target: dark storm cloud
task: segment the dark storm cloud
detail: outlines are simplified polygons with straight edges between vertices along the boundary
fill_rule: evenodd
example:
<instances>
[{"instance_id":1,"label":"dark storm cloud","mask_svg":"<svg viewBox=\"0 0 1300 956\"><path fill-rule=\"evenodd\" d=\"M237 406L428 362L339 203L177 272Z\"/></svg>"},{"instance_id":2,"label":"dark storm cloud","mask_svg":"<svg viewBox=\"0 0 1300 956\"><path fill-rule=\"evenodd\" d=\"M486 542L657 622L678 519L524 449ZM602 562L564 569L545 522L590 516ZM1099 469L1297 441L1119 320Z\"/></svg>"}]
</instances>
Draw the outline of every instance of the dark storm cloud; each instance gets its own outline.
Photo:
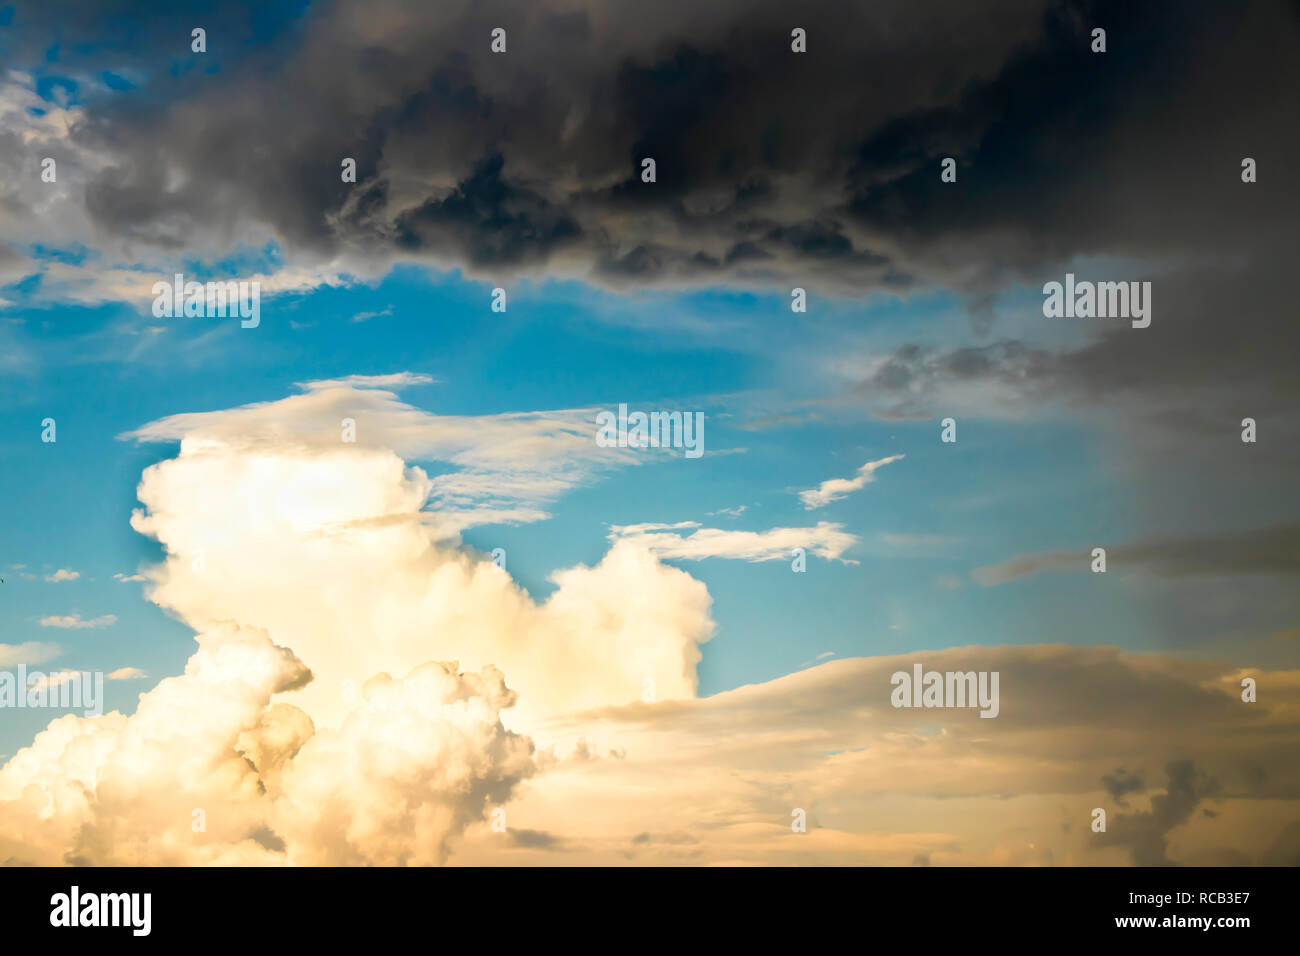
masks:
<instances>
[{"instance_id":1,"label":"dark storm cloud","mask_svg":"<svg viewBox=\"0 0 1300 956\"><path fill-rule=\"evenodd\" d=\"M1147 421L1161 432L1145 451L1178 436L1219 436L1249 414L1270 437L1254 458L1291 461L1299 334L1293 316L1294 229L1300 194L1288 165L1300 151L1300 15L1295 4L1057 0L846 4L667 0L652 7L567 0L440 3L382 0L372 3L222 5L221 12L163 10L123 34L122 5L59 2L20 10L8 47L18 68L60 42L60 67L133 69L146 79L129 92L89 98L71 141L90 157L83 203L102 236L129 240L131 250L223 256L234 242L278 239L287 261L373 276L398 259L417 259L503 282L522 272L582 277L619 288L668 283L748 283L852 297L938 285L958 293L987 343L957 348L913 342L873 363L841 399L888 419L1032 411L1055 401L1084 413L1122 408L1109 422ZM1151 279L1155 298L1150 329L1087 325L1086 344L1065 348L1044 344L1042 315L1008 317L997 298L1014 281L1036 289L1070 269L1106 279ZM201 22L208 30L209 54L189 53L189 29ZM1241 157L1258 160L1259 182L1240 182ZM958 183L940 182L942 157L958 159ZM490 53L490 32L508 29L508 53ZM790 30L807 29L808 53L790 52ZM1107 29L1107 53L1090 52L1092 27ZM340 182L342 158L357 160L358 183ZM645 156L657 160L657 183L640 181Z\"/></svg>"},{"instance_id":2,"label":"dark storm cloud","mask_svg":"<svg viewBox=\"0 0 1300 956\"><path fill-rule=\"evenodd\" d=\"M110 159L85 190L89 210L104 230L167 247L220 241L253 224L273 231L291 250L383 258L412 254L497 275L543 266L616 284L679 281L798 282L852 295L933 279L978 297L1010 276L1032 276L1078 252L1162 256L1279 236L1294 195L1284 168L1298 141L1287 100L1297 87L1295 11L1278 2L1237 8L1205 3L839 4L818 0L793 10L783 3L621 5L503 2L428 5L414 2L311 5L291 27L292 4L201 15L174 12L142 29L147 42L109 44L103 59L153 71L144 89L96 103L75 138ZM50 6L64 37L111 36L112 7ZM188 49L188 29L202 19L222 69L209 77ZM1243 194L1237 168L1247 153L1260 159L1261 181ZM940 183L938 161L948 154L959 159L959 184ZM339 182L339 161L347 155L358 160L358 184ZM496 25L508 29L508 53L492 55L488 37ZM1092 26L1108 29L1108 53L1088 52ZM808 54L790 52L790 29L808 30ZM656 159L658 182L640 182L640 160ZM23 37L33 34L43 14L31 11Z\"/></svg>"},{"instance_id":3,"label":"dark storm cloud","mask_svg":"<svg viewBox=\"0 0 1300 956\"><path fill-rule=\"evenodd\" d=\"M1292 184L1278 179L1267 191L1243 192L1239 176L1241 158L1249 155L1280 173L1300 140L1287 115L1294 112L1296 68L1287 51L1297 39L1296 8L1257 2L1230 8L1202 3L1061 5L1049 10L1040 41L1017 50L992 82L968 84L957 102L904 113L867 137L852 176L863 184L848 208L863 221L920 246L937 235L980 237L992 271L1000 267L1037 276L1038 264L1077 253L1142 254L1198 249L1220 250L1233 240L1253 246L1284 236L1298 196ZM961 189L942 183L934 171L943 155L958 158ZM1098 56L1078 38L1094 26L1107 28L1108 51ZM1268 207L1285 198L1290 210ZM902 164L901 176L887 172Z\"/></svg>"},{"instance_id":4,"label":"dark storm cloud","mask_svg":"<svg viewBox=\"0 0 1300 956\"><path fill-rule=\"evenodd\" d=\"M1300 823L1292 823L1286 827L1270 847L1263 855L1260 861L1262 865L1271 866L1286 866L1293 867L1300 866Z\"/></svg>"},{"instance_id":5,"label":"dark storm cloud","mask_svg":"<svg viewBox=\"0 0 1300 956\"><path fill-rule=\"evenodd\" d=\"M546 199L523 186L510 184L502 178L503 157L498 153L482 161L469 177L445 198L427 201L417 208L403 213L397 220L399 244L410 249L432 248L451 256L460 255L475 267L511 266L532 261L545 261L552 249L581 238L581 228L575 220L553 207Z\"/></svg>"},{"instance_id":6,"label":"dark storm cloud","mask_svg":"<svg viewBox=\"0 0 1300 956\"><path fill-rule=\"evenodd\" d=\"M1166 792L1153 796L1150 811L1110 816L1107 832L1098 835L1103 845L1128 846L1134 866L1173 866L1167 854L1168 835L1171 830L1188 821L1201 801L1220 792L1216 781L1199 772L1192 761L1174 761L1166 767L1168 782Z\"/></svg>"},{"instance_id":7,"label":"dark storm cloud","mask_svg":"<svg viewBox=\"0 0 1300 956\"><path fill-rule=\"evenodd\" d=\"M1133 329L1123 320L1045 319L1037 303L1005 314L1001 331L1020 331L1026 338L1000 338L985 345L952 347L913 342L894 347L867 367L839 400L865 405L882 419L937 418L940 414L1014 419L1032 415L1053 403L1108 427L1129 432L1135 453L1168 468L1196 468L1222 473L1226 486L1261 480L1265 468L1292 470L1300 463L1300 423L1294 413L1300 398L1300 379L1294 374L1295 356L1300 354L1300 326L1294 320L1293 250L1281 245L1244 254L1239 250L1147 275L1115 265L1103 273L1092 267L1087 278L1149 278L1152 283L1152 323L1147 329ZM1086 337L1083 345L1057 346L1030 343L1027 337L1063 323ZM1261 437L1245 456L1240 442L1241 420L1254 418Z\"/></svg>"},{"instance_id":8,"label":"dark storm cloud","mask_svg":"<svg viewBox=\"0 0 1300 956\"><path fill-rule=\"evenodd\" d=\"M1127 774L1123 768L1119 768L1114 774L1102 776L1102 782L1110 796L1121 806L1127 806L1124 799L1125 794L1140 792L1144 785L1141 777L1136 774Z\"/></svg>"}]
</instances>

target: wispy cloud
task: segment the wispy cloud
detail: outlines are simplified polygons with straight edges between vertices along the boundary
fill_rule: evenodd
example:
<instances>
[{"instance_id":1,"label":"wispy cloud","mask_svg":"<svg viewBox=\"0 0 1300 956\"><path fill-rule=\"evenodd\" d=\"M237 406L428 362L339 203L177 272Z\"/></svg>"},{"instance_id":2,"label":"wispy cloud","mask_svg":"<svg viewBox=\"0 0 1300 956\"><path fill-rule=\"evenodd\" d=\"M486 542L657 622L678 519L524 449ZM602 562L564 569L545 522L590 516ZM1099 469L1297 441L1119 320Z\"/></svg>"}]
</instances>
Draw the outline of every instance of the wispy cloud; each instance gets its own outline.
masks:
<instances>
[{"instance_id":1,"label":"wispy cloud","mask_svg":"<svg viewBox=\"0 0 1300 956\"><path fill-rule=\"evenodd\" d=\"M827 651L819 654L813 659L803 662L800 666L801 669L819 664L835 656L835 651Z\"/></svg>"},{"instance_id":2,"label":"wispy cloud","mask_svg":"<svg viewBox=\"0 0 1300 956\"><path fill-rule=\"evenodd\" d=\"M299 383L305 394L216 412L180 414L161 419L120 437L142 441L196 440L227 448L276 447L286 440L334 455L343 450L383 450L409 460L445 462L454 467L427 480L427 497L435 509L425 517L446 538L472 526L497 523L524 523L548 519L547 503L615 467L645 462L631 449L603 448L596 443L595 409L515 412L480 416L445 416L433 414L398 400L392 389L433 383L433 376L408 372L381 375L361 375ZM351 417L357 423L355 443L340 444L340 420Z\"/></svg>"},{"instance_id":3,"label":"wispy cloud","mask_svg":"<svg viewBox=\"0 0 1300 956\"><path fill-rule=\"evenodd\" d=\"M111 614L92 619L82 619L79 614L75 613L70 615L60 616L49 616L41 618L40 623L41 627L50 627L64 629L92 629L109 627L116 623L117 617Z\"/></svg>"},{"instance_id":4,"label":"wispy cloud","mask_svg":"<svg viewBox=\"0 0 1300 956\"><path fill-rule=\"evenodd\" d=\"M1108 567L1140 566L1162 577L1179 577L1200 574L1289 574L1300 570L1300 524L1238 532L1170 538L1135 543L1107 548ZM993 586L1048 570L1088 570L1092 545L1072 551L1056 551L1016 556L998 564L976 568L972 573L973 580L984 586Z\"/></svg>"},{"instance_id":5,"label":"wispy cloud","mask_svg":"<svg viewBox=\"0 0 1300 956\"><path fill-rule=\"evenodd\" d=\"M362 323L374 318L385 317L393 315L393 306L389 306L380 311L364 311L354 314L350 320L354 323Z\"/></svg>"},{"instance_id":6,"label":"wispy cloud","mask_svg":"<svg viewBox=\"0 0 1300 956\"><path fill-rule=\"evenodd\" d=\"M45 642L27 642L16 645L0 644L0 667L12 667L22 665L32 665L39 664L59 656L62 650L57 644Z\"/></svg>"},{"instance_id":7,"label":"wispy cloud","mask_svg":"<svg viewBox=\"0 0 1300 956\"><path fill-rule=\"evenodd\" d=\"M857 543L857 536L844 531L840 523L820 522L814 527L778 527L759 532L705 528L694 522L681 522L673 524L642 524L611 527L610 541L632 541L665 558L696 560L723 558L757 562L790 559L795 548L801 548L827 560L837 560L847 564L858 563L841 557L847 549Z\"/></svg>"},{"instance_id":8,"label":"wispy cloud","mask_svg":"<svg viewBox=\"0 0 1300 956\"><path fill-rule=\"evenodd\" d=\"M860 467L852 479L830 479L821 483L818 488L800 492L800 498L806 510L812 510L826 505L868 485L873 481L875 471L883 466L904 459L904 455L900 454L869 462Z\"/></svg>"},{"instance_id":9,"label":"wispy cloud","mask_svg":"<svg viewBox=\"0 0 1300 956\"><path fill-rule=\"evenodd\" d=\"M430 374L404 372L376 375L352 375L336 378L297 383L297 387L309 391L348 387L380 389L391 389L412 386L434 384L439 380Z\"/></svg>"}]
</instances>

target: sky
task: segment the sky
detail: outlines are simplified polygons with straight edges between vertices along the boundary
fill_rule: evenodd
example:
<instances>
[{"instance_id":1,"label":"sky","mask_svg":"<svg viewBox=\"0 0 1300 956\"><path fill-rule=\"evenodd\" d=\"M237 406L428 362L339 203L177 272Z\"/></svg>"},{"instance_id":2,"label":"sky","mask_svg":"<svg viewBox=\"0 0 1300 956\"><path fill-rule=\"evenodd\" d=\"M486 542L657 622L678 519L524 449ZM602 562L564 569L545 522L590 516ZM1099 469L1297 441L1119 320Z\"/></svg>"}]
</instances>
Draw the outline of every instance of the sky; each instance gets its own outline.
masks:
<instances>
[{"instance_id":1,"label":"sky","mask_svg":"<svg viewBox=\"0 0 1300 956\"><path fill-rule=\"evenodd\" d=\"M50 2L0 8L0 669L104 673L104 711L0 707L0 860L10 864L650 864L1300 864L1300 568L1293 269L1298 15L1289 4L1022 2L907 4L660 3L653 9L587 2L163 4ZM924 670L1000 673L1000 713L893 707L891 674ZM1150 282L1151 323L1044 315L1044 283ZM619 408L703 415L703 449L602 447L596 416ZM258 281L261 319L154 314L154 283Z\"/></svg>"}]
</instances>

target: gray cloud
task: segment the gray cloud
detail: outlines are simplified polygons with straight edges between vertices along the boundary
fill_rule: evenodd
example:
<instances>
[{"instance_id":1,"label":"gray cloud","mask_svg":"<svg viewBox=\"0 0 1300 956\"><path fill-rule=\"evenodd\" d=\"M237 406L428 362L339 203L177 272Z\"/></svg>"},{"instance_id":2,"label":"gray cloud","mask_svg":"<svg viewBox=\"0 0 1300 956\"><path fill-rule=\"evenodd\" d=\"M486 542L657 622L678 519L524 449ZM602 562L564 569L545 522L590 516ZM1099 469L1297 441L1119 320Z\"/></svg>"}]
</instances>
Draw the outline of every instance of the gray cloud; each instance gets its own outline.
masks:
<instances>
[{"instance_id":1,"label":"gray cloud","mask_svg":"<svg viewBox=\"0 0 1300 956\"><path fill-rule=\"evenodd\" d=\"M1129 793L1141 792L1144 785L1140 776L1136 774L1127 774L1124 768L1120 768L1113 774L1109 774L1102 777L1102 782L1110 796L1121 806L1125 805L1124 796Z\"/></svg>"},{"instance_id":2,"label":"gray cloud","mask_svg":"<svg viewBox=\"0 0 1300 956\"><path fill-rule=\"evenodd\" d=\"M1300 526L1291 525L1260 529L1248 532L1198 536L1137 543L1107 549L1107 569L1112 572L1135 564L1164 577L1217 574L1300 574ZM972 573L975 580L988 587L1047 570L1089 570L1091 548L1081 548L1076 551L1060 551L1015 557L996 565L978 568Z\"/></svg>"},{"instance_id":3,"label":"gray cloud","mask_svg":"<svg viewBox=\"0 0 1300 956\"><path fill-rule=\"evenodd\" d=\"M508 828L507 835L510 846L533 849L552 850L561 850L565 848L565 839L543 830L520 828Z\"/></svg>"},{"instance_id":4,"label":"gray cloud","mask_svg":"<svg viewBox=\"0 0 1300 956\"><path fill-rule=\"evenodd\" d=\"M98 60L153 73L140 91L92 101L72 140L108 159L85 185L85 205L100 229L163 250L213 244L266 228L294 254L380 261L411 255L496 276L544 267L615 284L661 282L801 282L850 294L935 279L967 292L976 314L988 314L988 289L1080 254L1171 257L1241 243L1262 246L1284 235L1296 197L1282 170L1298 139L1284 91L1297 89L1294 11L1277 2L1230 12L1206 3L1011 2L849 6L816 0L792 15L785 4L659 3L651 13L607 5L504 2L447 4L434 19L420 2L318 5L266 46L246 44L258 16L242 6L210 18L210 62L188 56L175 22L150 26L149 42L109 44ZM58 17L64 31L112 37L102 13L72 3L16 24L27 38ZM1244 193L1236 173L1245 152L1260 160L1261 181ZM959 160L959 186L939 182L937 160L950 154ZM1110 31L1106 55L1087 52L1094 23ZM338 162L347 155L358 161L359 183L340 183ZM809 53L790 53L791 26L808 30ZM508 53L490 53L489 31L508 29ZM640 182L640 159L657 159L658 183ZM161 67L175 57L186 64L176 77ZM206 62L239 66L206 74Z\"/></svg>"},{"instance_id":5,"label":"gray cloud","mask_svg":"<svg viewBox=\"0 0 1300 956\"><path fill-rule=\"evenodd\" d=\"M1170 830L1188 821L1201 801L1219 791L1218 782L1197 771L1193 760L1181 760L1169 763L1165 769L1168 779L1166 792L1152 797L1150 810L1128 814L1113 815L1109 818L1107 832L1098 835L1101 845L1126 845L1129 849L1135 866L1166 866L1173 865L1167 854L1168 834Z\"/></svg>"}]
</instances>

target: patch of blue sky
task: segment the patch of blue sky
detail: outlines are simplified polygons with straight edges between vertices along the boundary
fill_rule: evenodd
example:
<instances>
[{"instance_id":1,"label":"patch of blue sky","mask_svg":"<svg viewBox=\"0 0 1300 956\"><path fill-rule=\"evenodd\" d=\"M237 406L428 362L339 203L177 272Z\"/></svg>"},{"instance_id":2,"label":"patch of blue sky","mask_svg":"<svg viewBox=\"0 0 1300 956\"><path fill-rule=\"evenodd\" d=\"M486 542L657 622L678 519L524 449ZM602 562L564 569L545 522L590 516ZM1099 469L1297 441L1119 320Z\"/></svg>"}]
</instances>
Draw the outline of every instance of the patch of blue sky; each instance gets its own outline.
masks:
<instances>
[{"instance_id":1,"label":"patch of blue sky","mask_svg":"<svg viewBox=\"0 0 1300 956\"><path fill-rule=\"evenodd\" d=\"M88 262L98 261L101 257L100 252L81 243L75 242L65 247L55 247L37 243L24 244L18 243L9 243L30 258L38 262L53 261L70 265L82 265Z\"/></svg>"},{"instance_id":2,"label":"patch of blue sky","mask_svg":"<svg viewBox=\"0 0 1300 956\"><path fill-rule=\"evenodd\" d=\"M809 555L806 573L794 573L788 560L670 560L708 585L719 630L700 666L701 692L711 693L790 672L816 654L889 654L924 648L1042 641L1138 644L1138 619L1125 588L1098 588L1095 575L1051 572L985 589L970 578L971 569L1028 552L1090 547L1124 539L1130 517L1086 431L1074 425L960 419L957 445L942 444L936 420L880 421L863 415L750 430L730 404L786 375L799 333L785 295L721 289L628 295L560 281L510 283L507 313L490 311L492 282L407 266L375 283L264 297L261 327L246 331L230 318L154 319L149 303L9 308L10 331L41 362L39 376L8 379L2 390L12 411L0 424L8 524L0 563L81 570L84 580L58 585L33 582L22 601L10 594L0 616L0 643L52 639L38 618L50 614L117 615L114 628L53 634L72 648L67 666L139 666L155 677L178 671L191 647L187 630L144 599L139 586L112 579L160 558L157 546L128 527L140 473L176 448L119 441L117 435L163 416L279 399L307 380L408 370L438 376L439 383L402 390L402 398L433 413L466 415L581 407L704 410L706 455L693 461L671 451L613 471L544 505L553 517L535 524L472 527L464 540L485 553L504 546L509 571L539 600L551 593L551 572L603 557L611 524L695 521L707 527L753 531L835 522L860 539L840 563ZM813 298L813 329L871 327L890 340L930 339L933 329L968 320L959 300L928 294L855 303ZM874 483L820 509L805 510L797 494L832 478L849 478L864 462L902 453L907 458L879 469ZM186 267L187 277L218 277L279 264L279 250L269 246ZM58 420L59 443L41 444L40 423L47 415ZM111 699L129 704L135 689L114 681ZM39 276L5 290L37 292ZM826 383L811 379L805 391L813 397ZM31 739L28 726L11 739Z\"/></svg>"}]
</instances>

